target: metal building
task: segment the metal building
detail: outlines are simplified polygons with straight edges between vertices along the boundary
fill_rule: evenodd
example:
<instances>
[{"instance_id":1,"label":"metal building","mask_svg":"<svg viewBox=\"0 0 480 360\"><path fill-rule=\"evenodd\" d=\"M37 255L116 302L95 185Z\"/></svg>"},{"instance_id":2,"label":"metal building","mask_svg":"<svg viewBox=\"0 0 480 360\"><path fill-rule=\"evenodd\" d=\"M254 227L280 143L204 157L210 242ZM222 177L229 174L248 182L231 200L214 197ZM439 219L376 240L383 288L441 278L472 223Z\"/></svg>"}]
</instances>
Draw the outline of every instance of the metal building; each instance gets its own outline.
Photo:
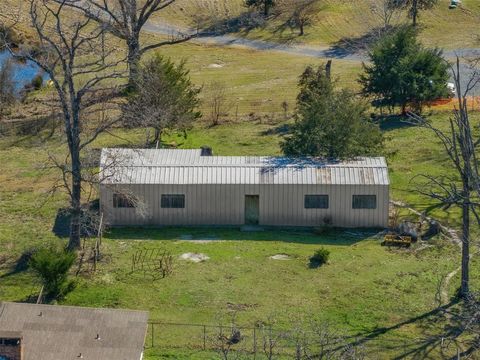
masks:
<instances>
[{"instance_id":1,"label":"metal building","mask_svg":"<svg viewBox=\"0 0 480 360\"><path fill-rule=\"evenodd\" d=\"M389 196L389 184L388 169L384 158L365 158L341 162L327 162L309 158L258 157L254 156L212 156L208 150L137 149L102 149L101 161L100 205L106 222L113 226L136 225L149 226L242 225L284 226L319 226L327 223L341 227L386 227L388 222Z\"/></svg>"}]
</instances>

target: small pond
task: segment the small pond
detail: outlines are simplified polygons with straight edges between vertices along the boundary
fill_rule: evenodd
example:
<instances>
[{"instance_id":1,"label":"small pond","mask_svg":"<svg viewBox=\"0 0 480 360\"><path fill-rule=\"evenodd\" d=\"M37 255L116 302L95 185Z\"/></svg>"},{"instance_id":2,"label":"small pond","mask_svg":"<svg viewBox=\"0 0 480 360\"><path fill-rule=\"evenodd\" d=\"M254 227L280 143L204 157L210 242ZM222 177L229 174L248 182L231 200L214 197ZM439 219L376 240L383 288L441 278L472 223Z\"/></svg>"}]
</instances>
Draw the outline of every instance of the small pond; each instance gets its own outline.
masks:
<instances>
[{"instance_id":1,"label":"small pond","mask_svg":"<svg viewBox=\"0 0 480 360\"><path fill-rule=\"evenodd\" d=\"M44 84L49 79L48 75L43 72L34 62L28 60L24 61L13 60L13 77L15 84L16 89L20 92L26 85L30 84L33 78L38 75L42 76ZM7 51L0 51L0 67L2 67L5 62L12 59L12 55Z\"/></svg>"}]
</instances>

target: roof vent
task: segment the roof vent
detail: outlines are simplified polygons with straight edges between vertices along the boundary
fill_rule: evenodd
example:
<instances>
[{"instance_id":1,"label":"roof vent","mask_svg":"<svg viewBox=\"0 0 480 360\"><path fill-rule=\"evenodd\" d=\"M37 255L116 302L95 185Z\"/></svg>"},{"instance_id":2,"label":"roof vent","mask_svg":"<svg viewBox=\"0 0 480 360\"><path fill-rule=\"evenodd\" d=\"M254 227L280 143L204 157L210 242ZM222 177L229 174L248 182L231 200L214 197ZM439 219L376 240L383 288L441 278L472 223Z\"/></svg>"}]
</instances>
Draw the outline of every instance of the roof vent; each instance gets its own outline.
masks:
<instances>
[{"instance_id":1,"label":"roof vent","mask_svg":"<svg viewBox=\"0 0 480 360\"><path fill-rule=\"evenodd\" d=\"M213 151L211 147L207 146L202 146L201 149L201 154L199 155L204 156L211 156L213 155Z\"/></svg>"},{"instance_id":2,"label":"roof vent","mask_svg":"<svg viewBox=\"0 0 480 360\"><path fill-rule=\"evenodd\" d=\"M82 353L78 353L80 354L76 357L79 358L83 358L83 357Z\"/></svg>"},{"instance_id":3,"label":"roof vent","mask_svg":"<svg viewBox=\"0 0 480 360\"><path fill-rule=\"evenodd\" d=\"M101 338L99 334L97 334L95 338L95 340L101 340Z\"/></svg>"}]
</instances>

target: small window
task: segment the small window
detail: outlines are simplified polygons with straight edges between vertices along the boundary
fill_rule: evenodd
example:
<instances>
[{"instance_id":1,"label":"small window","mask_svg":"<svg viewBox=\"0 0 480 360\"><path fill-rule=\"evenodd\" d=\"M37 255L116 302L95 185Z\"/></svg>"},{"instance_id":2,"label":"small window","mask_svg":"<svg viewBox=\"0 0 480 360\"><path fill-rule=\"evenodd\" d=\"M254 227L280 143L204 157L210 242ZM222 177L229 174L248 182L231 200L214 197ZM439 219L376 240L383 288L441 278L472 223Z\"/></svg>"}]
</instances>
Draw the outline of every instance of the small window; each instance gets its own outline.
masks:
<instances>
[{"instance_id":1,"label":"small window","mask_svg":"<svg viewBox=\"0 0 480 360\"><path fill-rule=\"evenodd\" d=\"M307 209L328 209L329 207L329 199L328 195L305 195L304 203L304 207Z\"/></svg>"},{"instance_id":2,"label":"small window","mask_svg":"<svg viewBox=\"0 0 480 360\"><path fill-rule=\"evenodd\" d=\"M185 208L185 195L181 194L162 194L161 199L161 208Z\"/></svg>"},{"instance_id":3,"label":"small window","mask_svg":"<svg viewBox=\"0 0 480 360\"><path fill-rule=\"evenodd\" d=\"M130 198L124 194L120 194L117 193L113 194L113 204L114 208L131 208L135 207L133 199Z\"/></svg>"},{"instance_id":4,"label":"small window","mask_svg":"<svg viewBox=\"0 0 480 360\"><path fill-rule=\"evenodd\" d=\"M20 339L0 339L0 344L2 344L6 346L18 346L20 343ZM1 355L0 358L1 359L2 359Z\"/></svg>"},{"instance_id":5,"label":"small window","mask_svg":"<svg viewBox=\"0 0 480 360\"><path fill-rule=\"evenodd\" d=\"M355 209L375 209L377 208L377 204L376 195L353 195L352 208Z\"/></svg>"}]
</instances>

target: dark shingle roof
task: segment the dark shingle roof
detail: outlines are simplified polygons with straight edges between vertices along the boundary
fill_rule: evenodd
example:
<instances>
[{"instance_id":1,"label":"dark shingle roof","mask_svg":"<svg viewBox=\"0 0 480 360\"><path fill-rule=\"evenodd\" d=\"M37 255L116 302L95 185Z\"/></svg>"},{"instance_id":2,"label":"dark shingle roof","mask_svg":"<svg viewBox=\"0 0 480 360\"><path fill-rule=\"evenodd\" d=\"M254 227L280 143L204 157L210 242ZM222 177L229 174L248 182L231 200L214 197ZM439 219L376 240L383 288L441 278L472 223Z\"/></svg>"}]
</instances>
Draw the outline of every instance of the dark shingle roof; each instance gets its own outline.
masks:
<instances>
[{"instance_id":1,"label":"dark shingle roof","mask_svg":"<svg viewBox=\"0 0 480 360\"><path fill-rule=\"evenodd\" d=\"M44 305L3 302L0 306L0 332L21 332L24 360L74 360L79 358L80 353L85 360L93 359L97 360L139 360L142 354L147 327L148 313L141 311L89 308L66 306ZM98 333L100 339L96 339Z\"/></svg>"}]
</instances>

